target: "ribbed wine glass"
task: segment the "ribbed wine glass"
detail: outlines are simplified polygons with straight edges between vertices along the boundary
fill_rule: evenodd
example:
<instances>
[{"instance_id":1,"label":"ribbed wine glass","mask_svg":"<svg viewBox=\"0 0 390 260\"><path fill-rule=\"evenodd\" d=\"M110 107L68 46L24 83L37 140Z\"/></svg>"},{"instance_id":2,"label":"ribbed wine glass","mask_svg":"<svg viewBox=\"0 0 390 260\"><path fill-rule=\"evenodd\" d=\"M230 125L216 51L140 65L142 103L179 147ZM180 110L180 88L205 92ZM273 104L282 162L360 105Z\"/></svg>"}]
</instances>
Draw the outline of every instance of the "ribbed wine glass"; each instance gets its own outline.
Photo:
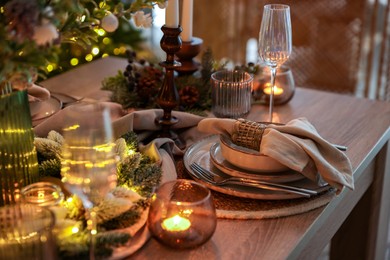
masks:
<instances>
[{"instance_id":1,"label":"ribbed wine glass","mask_svg":"<svg viewBox=\"0 0 390 260\"><path fill-rule=\"evenodd\" d=\"M269 122L272 122L274 90L275 81L277 68L281 66L289 57L292 51L292 36L290 12L290 7L287 5L275 4L264 5L263 15L259 35L259 56L261 61L270 68L271 74L271 89L269 107Z\"/></svg>"},{"instance_id":2,"label":"ribbed wine glass","mask_svg":"<svg viewBox=\"0 0 390 260\"><path fill-rule=\"evenodd\" d=\"M88 214L88 228L90 232L90 259L95 259L95 240L97 232L96 215L95 207L116 185L116 158L114 148L113 136L109 109L97 103L80 103L64 109L64 127L63 132L64 142L62 168L61 171L62 177L62 181L70 192L77 195L81 200Z\"/></svg>"}]
</instances>

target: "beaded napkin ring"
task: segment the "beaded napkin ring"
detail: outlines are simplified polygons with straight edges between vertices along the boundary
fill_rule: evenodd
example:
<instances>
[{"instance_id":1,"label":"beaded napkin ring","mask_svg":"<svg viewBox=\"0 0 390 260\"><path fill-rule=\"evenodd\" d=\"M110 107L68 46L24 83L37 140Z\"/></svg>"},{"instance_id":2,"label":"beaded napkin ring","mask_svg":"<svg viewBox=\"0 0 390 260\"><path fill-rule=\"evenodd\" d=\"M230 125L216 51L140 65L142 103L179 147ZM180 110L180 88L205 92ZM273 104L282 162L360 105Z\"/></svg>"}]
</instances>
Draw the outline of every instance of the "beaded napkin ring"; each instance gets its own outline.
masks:
<instances>
[{"instance_id":1,"label":"beaded napkin ring","mask_svg":"<svg viewBox=\"0 0 390 260\"><path fill-rule=\"evenodd\" d=\"M261 145L262 136L267 125L265 124L251 121L240 118L235 123L233 132L231 136L233 142L237 145L252 149L258 151L260 150L260 143Z\"/></svg>"}]
</instances>

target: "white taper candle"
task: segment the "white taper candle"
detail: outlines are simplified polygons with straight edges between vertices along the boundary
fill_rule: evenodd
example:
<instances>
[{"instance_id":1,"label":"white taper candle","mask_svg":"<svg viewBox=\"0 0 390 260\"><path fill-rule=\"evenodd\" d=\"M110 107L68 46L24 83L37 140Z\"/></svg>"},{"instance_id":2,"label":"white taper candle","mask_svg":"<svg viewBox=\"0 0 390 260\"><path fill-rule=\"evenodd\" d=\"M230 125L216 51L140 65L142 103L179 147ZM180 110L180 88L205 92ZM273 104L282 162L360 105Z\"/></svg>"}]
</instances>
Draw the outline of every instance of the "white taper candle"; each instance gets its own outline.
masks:
<instances>
[{"instance_id":1,"label":"white taper candle","mask_svg":"<svg viewBox=\"0 0 390 260\"><path fill-rule=\"evenodd\" d=\"M193 20L193 0L183 0L182 18L181 23L183 30L181 34L182 40L188 42L192 41Z\"/></svg>"},{"instance_id":2,"label":"white taper candle","mask_svg":"<svg viewBox=\"0 0 390 260\"><path fill-rule=\"evenodd\" d=\"M166 8L165 26L171 28L178 28L179 24L179 5L178 0L168 0L168 4Z\"/></svg>"}]
</instances>

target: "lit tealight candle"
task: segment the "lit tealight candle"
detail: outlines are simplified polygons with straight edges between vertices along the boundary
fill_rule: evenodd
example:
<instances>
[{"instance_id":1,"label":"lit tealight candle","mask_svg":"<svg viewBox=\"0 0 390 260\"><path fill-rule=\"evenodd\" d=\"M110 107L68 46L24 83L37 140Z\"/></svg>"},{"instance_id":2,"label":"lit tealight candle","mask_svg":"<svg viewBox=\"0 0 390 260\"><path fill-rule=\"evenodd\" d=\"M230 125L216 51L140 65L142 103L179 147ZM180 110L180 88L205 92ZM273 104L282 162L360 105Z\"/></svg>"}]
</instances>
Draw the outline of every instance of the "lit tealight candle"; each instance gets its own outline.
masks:
<instances>
[{"instance_id":1,"label":"lit tealight candle","mask_svg":"<svg viewBox=\"0 0 390 260\"><path fill-rule=\"evenodd\" d=\"M191 222L187 219L178 215L176 215L172 217L164 220L161 225L164 230L171 231L175 232L184 231L190 228L191 224Z\"/></svg>"},{"instance_id":2,"label":"lit tealight candle","mask_svg":"<svg viewBox=\"0 0 390 260\"><path fill-rule=\"evenodd\" d=\"M283 88L277 87L275 84L274 89L274 95L277 96L275 95L279 95L283 94L284 91ZM263 92L268 95L271 95L271 90L272 90L270 85L268 82L266 86L263 91Z\"/></svg>"}]
</instances>

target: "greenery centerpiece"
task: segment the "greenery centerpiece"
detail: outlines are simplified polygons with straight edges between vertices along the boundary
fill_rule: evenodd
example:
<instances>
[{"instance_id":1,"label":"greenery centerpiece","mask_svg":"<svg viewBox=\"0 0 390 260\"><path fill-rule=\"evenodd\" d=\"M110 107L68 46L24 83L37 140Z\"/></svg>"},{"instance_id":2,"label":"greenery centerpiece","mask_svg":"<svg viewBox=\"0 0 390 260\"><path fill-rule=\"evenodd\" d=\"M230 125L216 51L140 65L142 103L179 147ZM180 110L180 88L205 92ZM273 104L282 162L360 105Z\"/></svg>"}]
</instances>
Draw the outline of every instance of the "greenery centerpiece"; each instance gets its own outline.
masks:
<instances>
[{"instance_id":1,"label":"greenery centerpiece","mask_svg":"<svg viewBox=\"0 0 390 260\"><path fill-rule=\"evenodd\" d=\"M128 132L116 141L116 152L120 159L117 168L117 186L108 197L103 199L97 206L98 227L100 231L97 236L97 248L99 256L106 257L111 255L116 248L132 242L132 227L143 226L153 189L159 184L162 173L159 165L149 157L138 150L137 135L133 132ZM89 241L85 214L87 214L79 198L74 195L69 195L67 199L58 207L53 208L57 218L56 233L61 259L74 258L87 258L89 249L88 245ZM34 143L37 149L39 164L39 172L41 178L49 177L60 178L63 137L55 131L51 131L46 138L35 138Z\"/></svg>"},{"instance_id":2,"label":"greenery centerpiece","mask_svg":"<svg viewBox=\"0 0 390 260\"><path fill-rule=\"evenodd\" d=\"M137 52L127 50L128 64L123 70L118 71L117 75L106 78L102 83L102 89L112 91L111 100L122 105L124 109L135 108L157 108L156 98L164 79L164 71L157 61L141 59L137 59ZM212 104L210 78L213 72L231 67L232 65L230 60L224 60L216 61L213 57L212 49L206 49L201 56L201 66L194 74L175 77L175 83L180 96L179 105L179 110L193 113L203 115L205 110L209 110ZM260 67L252 63L245 65L234 65L233 68L239 70L243 70L258 76L262 72Z\"/></svg>"}]
</instances>

